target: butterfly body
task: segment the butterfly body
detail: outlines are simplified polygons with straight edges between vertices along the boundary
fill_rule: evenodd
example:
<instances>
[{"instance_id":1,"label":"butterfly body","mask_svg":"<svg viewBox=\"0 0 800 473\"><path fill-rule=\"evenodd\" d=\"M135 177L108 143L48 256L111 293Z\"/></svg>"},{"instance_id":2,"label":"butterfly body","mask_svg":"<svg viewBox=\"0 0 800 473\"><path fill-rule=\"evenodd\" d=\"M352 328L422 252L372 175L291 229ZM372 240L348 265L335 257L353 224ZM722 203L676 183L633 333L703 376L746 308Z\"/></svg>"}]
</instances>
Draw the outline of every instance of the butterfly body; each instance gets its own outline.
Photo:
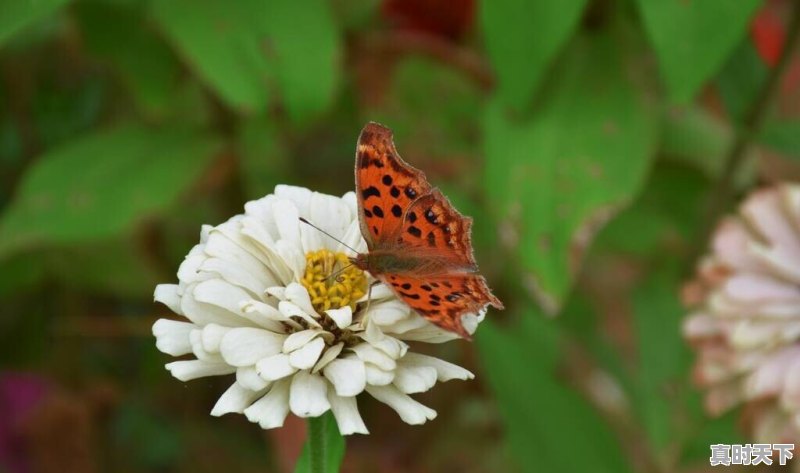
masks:
<instances>
[{"instance_id":1,"label":"butterfly body","mask_svg":"<svg viewBox=\"0 0 800 473\"><path fill-rule=\"evenodd\" d=\"M441 192L429 184L423 173L404 162L397 153L392 140L392 131L376 123L370 123L361 131L356 152L356 183L361 231L369 250L351 259L354 265L368 272L386 284L405 302L424 317L440 327L469 339L470 335L462 325L462 316L482 312L488 304L502 309L503 305L490 291L483 277L476 273L478 268L473 256L470 235L472 220L461 215Z\"/></svg>"}]
</instances>

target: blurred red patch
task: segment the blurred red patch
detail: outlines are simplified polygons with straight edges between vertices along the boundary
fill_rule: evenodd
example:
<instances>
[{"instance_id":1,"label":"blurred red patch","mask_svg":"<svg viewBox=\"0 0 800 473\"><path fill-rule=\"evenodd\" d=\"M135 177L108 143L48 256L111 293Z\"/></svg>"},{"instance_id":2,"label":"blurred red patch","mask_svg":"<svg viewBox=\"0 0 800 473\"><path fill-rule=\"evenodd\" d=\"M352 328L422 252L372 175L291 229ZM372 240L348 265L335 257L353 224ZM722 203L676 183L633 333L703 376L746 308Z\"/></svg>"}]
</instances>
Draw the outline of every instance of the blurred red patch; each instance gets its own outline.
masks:
<instances>
[{"instance_id":1,"label":"blurred red patch","mask_svg":"<svg viewBox=\"0 0 800 473\"><path fill-rule=\"evenodd\" d=\"M400 29L422 32L451 39L460 39L471 29L474 18L475 0L383 0L382 11L384 17Z\"/></svg>"},{"instance_id":2,"label":"blurred red patch","mask_svg":"<svg viewBox=\"0 0 800 473\"><path fill-rule=\"evenodd\" d=\"M754 44L760 56L765 63L771 67L775 66L780 56L783 45L785 41L786 31L786 26L782 18L787 11L786 4L783 0L774 0L765 3L754 19L751 28L751 36Z\"/></svg>"}]
</instances>

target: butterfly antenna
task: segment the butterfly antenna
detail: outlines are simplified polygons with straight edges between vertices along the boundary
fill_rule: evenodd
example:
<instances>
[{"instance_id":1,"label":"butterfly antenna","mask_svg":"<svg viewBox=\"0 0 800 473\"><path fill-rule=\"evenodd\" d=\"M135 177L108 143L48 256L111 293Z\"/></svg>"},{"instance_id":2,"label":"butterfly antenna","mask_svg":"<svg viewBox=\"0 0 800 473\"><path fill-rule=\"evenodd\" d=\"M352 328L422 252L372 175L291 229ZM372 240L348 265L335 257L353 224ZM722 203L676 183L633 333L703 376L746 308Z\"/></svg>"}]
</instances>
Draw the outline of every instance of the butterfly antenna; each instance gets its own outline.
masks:
<instances>
[{"instance_id":1,"label":"butterfly antenna","mask_svg":"<svg viewBox=\"0 0 800 473\"><path fill-rule=\"evenodd\" d=\"M299 220L322 233L357 254L360 253L359 252L339 239L333 236L329 233L315 225L310 222L303 217L299 217Z\"/></svg>"}]
</instances>

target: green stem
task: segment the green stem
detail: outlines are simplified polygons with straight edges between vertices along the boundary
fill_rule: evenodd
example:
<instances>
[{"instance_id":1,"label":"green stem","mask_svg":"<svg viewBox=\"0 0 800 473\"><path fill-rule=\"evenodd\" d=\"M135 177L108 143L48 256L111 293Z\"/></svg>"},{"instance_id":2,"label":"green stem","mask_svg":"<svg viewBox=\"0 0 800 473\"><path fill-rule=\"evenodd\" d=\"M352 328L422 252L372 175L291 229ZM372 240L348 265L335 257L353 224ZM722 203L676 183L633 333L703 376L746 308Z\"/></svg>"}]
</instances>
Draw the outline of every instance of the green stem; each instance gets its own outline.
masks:
<instances>
[{"instance_id":1,"label":"green stem","mask_svg":"<svg viewBox=\"0 0 800 473\"><path fill-rule=\"evenodd\" d=\"M308 429L307 433L311 471L313 473L326 473L326 460L328 447L325 434L328 417L327 415L316 417L309 417L307 423Z\"/></svg>"},{"instance_id":2,"label":"green stem","mask_svg":"<svg viewBox=\"0 0 800 473\"><path fill-rule=\"evenodd\" d=\"M717 219L726 209L734 193L733 181L751 143L758 134L773 98L779 87L780 80L788 65L800 37L800 4L794 3L792 15L785 40L778 63L771 69L765 82L750 105L736 134L733 142L727 154L722 172L712 195L704 230L699 241L705 242L713 229Z\"/></svg>"}]
</instances>

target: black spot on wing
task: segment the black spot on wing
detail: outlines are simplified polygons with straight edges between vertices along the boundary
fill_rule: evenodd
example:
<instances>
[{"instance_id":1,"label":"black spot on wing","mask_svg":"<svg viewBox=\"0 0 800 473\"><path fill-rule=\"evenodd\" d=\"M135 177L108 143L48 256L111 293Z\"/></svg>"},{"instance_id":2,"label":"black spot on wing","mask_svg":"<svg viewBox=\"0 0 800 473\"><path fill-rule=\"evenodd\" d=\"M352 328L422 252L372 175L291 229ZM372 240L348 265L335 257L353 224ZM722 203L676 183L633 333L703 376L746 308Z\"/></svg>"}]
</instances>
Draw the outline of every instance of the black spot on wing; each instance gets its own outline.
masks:
<instances>
[{"instance_id":1,"label":"black spot on wing","mask_svg":"<svg viewBox=\"0 0 800 473\"><path fill-rule=\"evenodd\" d=\"M361 191L363 192L362 193L362 198L365 200L372 196L379 197L381 196L380 190L373 186L371 186Z\"/></svg>"},{"instance_id":2,"label":"black spot on wing","mask_svg":"<svg viewBox=\"0 0 800 473\"><path fill-rule=\"evenodd\" d=\"M399 218L402 214L402 208L398 205L396 204L392 206L391 211L394 216Z\"/></svg>"},{"instance_id":3,"label":"black spot on wing","mask_svg":"<svg viewBox=\"0 0 800 473\"><path fill-rule=\"evenodd\" d=\"M373 216L372 212L368 209L364 209L364 214L367 218L371 218Z\"/></svg>"},{"instance_id":4,"label":"black spot on wing","mask_svg":"<svg viewBox=\"0 0 800 473\"><path fill-rule=\"evenodd\" d=\"M407 230L407 232L413 236L418 238L421 237L421 230L418 228L414 226L410 226Z\"/></svg>"},{"instance_id":5,"label":"black spot on wing","mask_svg":"<svg viewBox=\"0 0 800 473\"><path fill-rule=\"evenodd\" d=\"M435 214L431 208L427 209L429 210L426 210L424 215L427 221L434 225L438 223L436 214Z\"/></svg>"},{"instance_id":6,"label":"black spot on wing","mask_svg":"<svg viewBox=\"0 0 800 473\"><path fill-rule=\"evenodd\" d=\"M409 221L409 222L413 224L416 221L417 217L416 213L412 211L411 213L410 211L407 217Z\"/></svg>"},{"instance_id":7,"label":"black spot on wing","mask_svg":"<svg viewBox=\"0 0 800 473\"><path fill-rule=\"evenodd\" d=\"M429 246L434 247L436 246L436 240L435 235L433 231L429 231L426 237Z\"/></svg>"},{"instance_id":8,"label":"black spot on wing","mask_svg":"<svg viewBox=\"0 0 800 473\"><path fill-rule=\"evenodd\" d=\"M406 187L405 192L406 196L410 199L414 199L417 195L417 193L414 189L409 186L410 187Z\"/></svg>"},{"instance_id":9,"label":"black spot on wing","mask_svg":"<svg viewBox=\"0 0 800 473\"><path fill-rule=\"evenodd\" d=\"M379 218L383 218L384 216L384 214L382 210L379 206L376 205L372 207L372 212L375 216Z\"/></svg>"},{"instance_id":10,"label":"black spot on wing","mask_svg":"<svg viewBox=\"0 0 800 473\"><path fill-rule=\"evenodd\" d=\"M390 195L394 198L398 198L400 195L400 191L396 186L392 186L390 190Z\"/></svg>"},{"instance_id":11,"label":"black spot on wing","mask_svg":"<svg viewBox=\"0 0 800 473\"><path fill-rule=\"evenodd\" d=\"M384 185L389 186L392 184L393 180L391 176L389 175L385 175L382 177L382 181Z\"/></svg>"},{"instance_id":12,"label":"black spot on wing","mask_svg":"<svg viewBox=\"0 0 800 473\"><path fill-rule=\"evenodd\" d=\"M412 287L410 283L404 283L400 286L405 290L409 290Z\"/></svg>"},{"instance_id":13,"label":"black spot on wing","mask_svg":"<svg viewBox=\"0 0 800 473\"><path fill-rule=\"evenodd\" d=\"M414 300L416 300L420 299L420 295L418 294L412 294L401 291L399 291L399 294L404 297L407 298Z\"/></svg>"}]
</instances>

